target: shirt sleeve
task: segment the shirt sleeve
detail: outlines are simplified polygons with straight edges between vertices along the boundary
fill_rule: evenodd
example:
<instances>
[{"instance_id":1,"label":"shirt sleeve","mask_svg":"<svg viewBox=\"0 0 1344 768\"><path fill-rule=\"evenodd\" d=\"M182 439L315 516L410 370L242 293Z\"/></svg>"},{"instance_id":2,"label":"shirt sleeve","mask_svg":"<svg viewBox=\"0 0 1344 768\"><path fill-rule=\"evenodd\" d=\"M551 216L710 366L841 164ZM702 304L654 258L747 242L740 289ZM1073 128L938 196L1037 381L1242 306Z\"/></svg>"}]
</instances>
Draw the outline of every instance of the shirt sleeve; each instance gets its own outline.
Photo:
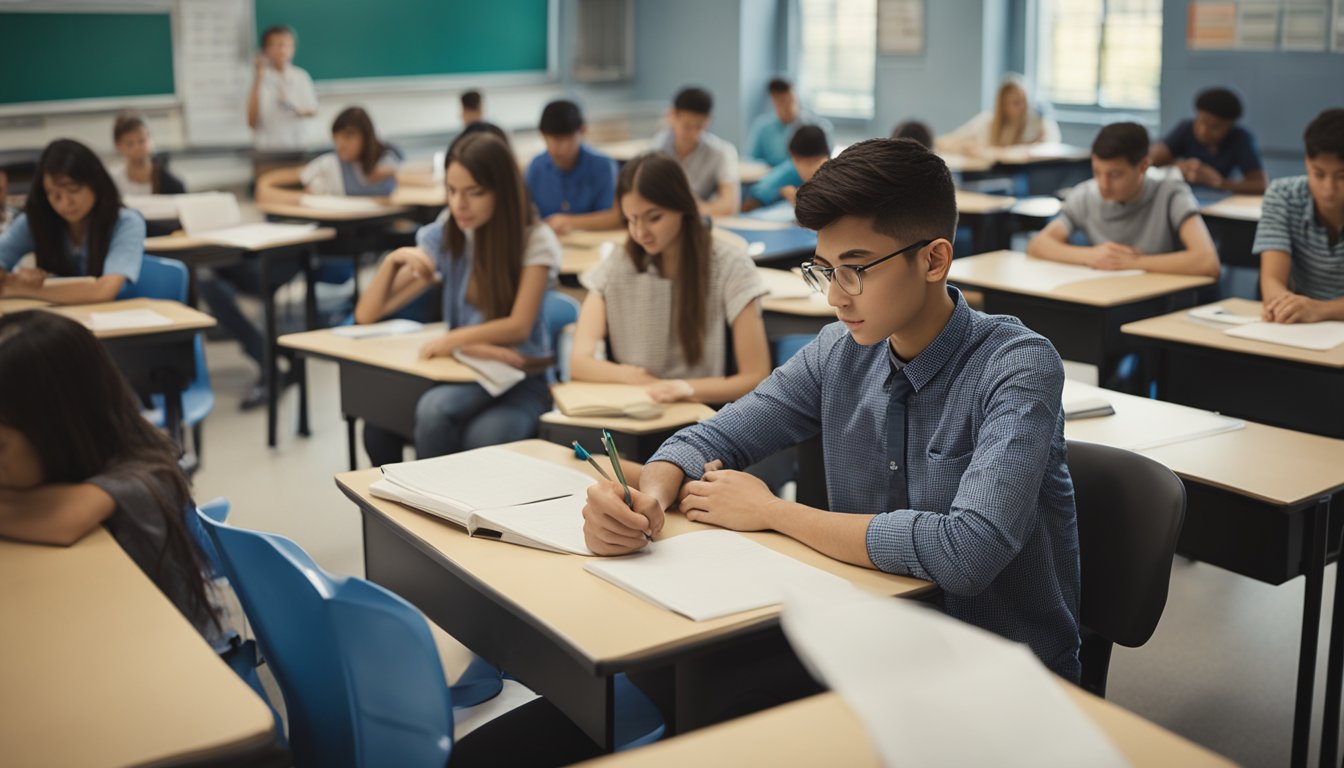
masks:
<instances>
[{"instance_id":1,"label":"shirt sleeve","mask_svg":"<svg viewBox=\"0 0 1344 768\"><path fill-rule=\"evenodd\" d=\"M763 205L769 205L777 202L783 198L780 191L784 186L792 184L797 185L801 184L801 180L796 171L791 160L776 166L748 190L748 196L758 201Z\"/></svg>"},{"instance_id":2,"label":"shirt sleeve","mask_svg":"<svg viewBox=\"0 0 1344 768\"><path fill-rule=\"evenodd\" d=\"M14 220L0 235L0 267L8 271L13 270L20 260L34 249L34 243L25 212L21 213Z\"/></svg>"},{"instance_id":3,"label":"shirt sleeve","mask_svg":"<svg viewBox=\"0 0 1344 768\"><path fill-rule=\"evenodd\" d=\"M523 258L523 267L540 266L546 266L550 275L553 280L558 274L562 256L562 249L557 237L550 227L544 224L539 223L532 226L528 235Z\"/></svg>"},{"instance_id":4,"label":"shirt sleeve","mask_svg":"<svg viewBox=\"0 0 1344 768\"><path fill-rule=\"evenodd\" d=\"M166 167L161 166L158 168L159 178L159 194L186 194L186 189L184 183Z\"/></svg>"},{"instance_id":5,"label":"shirt sleeve","mask_svg":"<svg viewBox=\"0 0 1344 768\"><path fill-rule=\"evenodd\" d=\"M315 111L319 105L313 81L308 73L304 69L296 67L298 76L295 80L295 87L293 92L287 94L291 104L297 109L303 111Z\"/></svg>"},{"instance_id":6,"label":"shirt sleeve","mask_svg":"<svg viewBox=\"0 0 1344 768\"><path fill-rule=\"evenodd\" d=\"M731 326L741 312L753 301L768 294L769 290L751 258L742 250L731 247L722 262L724 273L722 280L723 284L723 298L726 322Z\"/></svg>"},{"instance_id":7,"label":"shirt sleeve","mask_svg":"<svg viewBox=\"0 0 1344 768\"><path fill-rule=\"evenodd\" d=\"M1253 134L1243 128L1238 133L1239 139L1234 150L1235 162L1244 177L1249 174L1262 169L1263 165L1256 141Z\"/></svg>"},{"instance_id":8,"label":"shirt sleeve","mask_svg":"<svg viewBox=\"0 0 1344 768\"><path fill-rule=\"evenodd\" d=\"M984 419L972 454L944 460L966 465L950 510L895 510L875 516L867 528L866 541L869 557L878 568L889 573L906 574L934 582L952 595L980 594L1022 550L1037 522L1037 502L1060 416L1063 369L1059 357L1043 338L1027 337L1003 351L1000 365L988 385Z\"/></svg>"},{"instance_id":9,"label":"shirt sleeve","mask_svg":"<svg viewBox=\"0 0 1344 768\"><path fill-rule=\"evenodd\" d=\"M609 255L580 275L579 282L586 289L600 295L604 295L610 281L618 259L629 258L621 248Z\"/></svg>"},{"instance_id":10,"label":"shirt sleeve","mask_svg":"<svg viewBox=\"0 0 1344 768\"><path fill-rule=\"evenodd\" d=\"M595 194L596 202L607 201L608 206L612 207L616 206L615 191L618 173L616 161L606 156L601 156L602 173L601 173ZM606 210L604 207L596 210Z\"/></svg>"},{"instance_id":11,"label":"shirt sleeve","mask_svg":"<svg viewBox=\"0 0 1344 768\"><path fill-rule=\"evenodd\" d=\"M1039 116L1040 136L1039 141L1045 143L1056 143L1060 142L1062 137L1061 130L1057 121L1053 118L1049 116Z\"/></svg>"},{"instance_id":12,"label":"shirt sleeve","mask_svg":"<svg viewBox=\"0 0 1344 768\"><path fill-rule=\"evenodd\" d=\"M1257 256L1267 251L1280 251L1292 255L1292 243L1290 222L1294 212L1288 201L1286 186L1277 182L1270 185L1263 199L1261 217L1257 225L1251 253Z\"/></svg>"},{"instance_id":13,"label":"shirt sleeve","mask_svg":"<svg viewBox=\"0 0 1344 768\"><path fill-rule=\"evenodd\" d=\"M985 146L989 144L988 130L991 123L992 116L990 111L983 111L970 119L947 136L948 139L959 141L972 141L981 146Z\"/></svg>"},{"instance_id":14,"label":"shirt sleeve","mask_svg":"<svg viewBox=\"0 0 1344 768\"><path fill-rule=\"evenodd\" d=\"M1086 206L1088 181L1076 185L1069 191L1061 205L1060 213L1051 223L1059 223L1066 228L1066 235L1071 235L1074 231L1084 228L1087 213Z\"/></svg>"},{"instance_id":15,"label":"shirt sleeve","mask_svg":"<svg viewBox=\"0 0 1344 768\"><path fill-rule=\"evenodd\" d=\"M763 114L755 120L751 127L747 143L747 156L752 159L765 161L768 153L764 145L769 116Z\"/></svg>"},{"instance_id":16,"label":"shirt sleeve","mask_svg":"<svg viewBox=\"0 0 1344 768\"><path fill-rule=\"evenodd\" d=\"M395 172L400 169L402 163L402 159L399 153L389 148L382 154L377 163L377 167L388 169Z\"/></svg>"},{"instance_id":17,"label":"shirt sleeve","mask_svg":"<svg viewBox=\"0 0 1344 768\"><path fill-rule=\"evenodd\" d=\"M736 184L740 183L740 176L737 149L726 141L720 141L719 166L716 170L716 181L719 186L726 183Z\"/></svg>"},{"instance_id":18,"label":"shirt sleeve","mask_svg":"<svg viewBox=\"0 0 1344 768\"><path fill-rule=\"evenodd\" d=\"M1186 220L1199 214L1199 204L1189 186L1183 181L1175 179L1168 180L1175 188L1172 192L1168 207L1170 222L1173 233L1177 233ZM1180 242L1178 235L1175 241Z\"/></svg>"},{"instance_id":19,"label":"shirt sleeve","mask_svg":"<svg viewBox=\"0 0 1344 768\"><path fill-rule=\"evenodd\" d=\"M424 251L437 263L442 247L444 230L446 225L446 218L441 217L441 219L422 226L417 231L415 237L416 247Z\"/></svg>"},{"instance_id":20,"label":"shirt sleeve","mask_svg":"<svg viewBox=\"0 0 1344 768\"><path fill-rule=\"evenodd\" d=\"M140 213L123 207L114 227L103 269L102 275L120 274L129 282L134 284L138 279L143 261L146 224Z\"/></svg>"}]
</instances>

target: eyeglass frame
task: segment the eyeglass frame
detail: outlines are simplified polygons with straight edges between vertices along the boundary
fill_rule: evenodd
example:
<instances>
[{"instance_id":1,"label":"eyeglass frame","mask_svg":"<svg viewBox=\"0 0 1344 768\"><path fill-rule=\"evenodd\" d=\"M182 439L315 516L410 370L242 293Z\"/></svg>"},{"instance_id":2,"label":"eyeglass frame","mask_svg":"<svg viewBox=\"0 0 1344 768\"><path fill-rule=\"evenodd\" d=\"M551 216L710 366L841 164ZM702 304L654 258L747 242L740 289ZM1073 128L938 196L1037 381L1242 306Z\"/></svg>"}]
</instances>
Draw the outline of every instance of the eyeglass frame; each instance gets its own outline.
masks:
<instances>
[{"instance_id":1,"label":"eyeglass frame","mask_svg":"<svg viewBox=\"0 0 1344 768\"><path fill-rule=\"evenodd\" d=\"M834 276L837 271L841 269L851 270L855 273L859 291L851 293L841 284L842 291L851 296L857 296L862 294L863 286L863 273L868 270L884 262L912 251L916 251L933 243L935 239L925 239L911 244L899 250L862 265L840 265L829 267L817 266L814 261L810 260L800 265L805 282L817 293L826 293L826 288L811 274L815 271L819 271L827 286L835 281Z\"/></svg>"}]
</instances>

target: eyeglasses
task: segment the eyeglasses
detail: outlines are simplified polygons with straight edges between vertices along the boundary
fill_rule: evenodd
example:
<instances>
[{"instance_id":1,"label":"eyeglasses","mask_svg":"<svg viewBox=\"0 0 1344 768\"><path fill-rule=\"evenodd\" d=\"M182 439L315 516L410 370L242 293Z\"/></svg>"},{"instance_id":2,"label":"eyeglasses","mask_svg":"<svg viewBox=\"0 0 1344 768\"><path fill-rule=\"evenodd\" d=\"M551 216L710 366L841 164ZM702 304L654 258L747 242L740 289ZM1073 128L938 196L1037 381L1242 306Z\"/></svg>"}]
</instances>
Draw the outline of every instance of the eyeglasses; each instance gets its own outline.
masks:
<instances>
[{"instance_id":1,"label":"eyeglasses","mask_svg":"<svg viewBox=\"0 0 1344 768\"><path fill-rule=\"evenodd\" d=\"M863 286L862 277L864 272L886 261L924 247L932 243L933 239L925 239L863 265L844 265L833 267L819 266L812 261L805 262L801 266L802 275L806 283L819 293L827 292L830 282L836 281L842 290L853 296L861 295Z\"/></svg>"}]
</instances>

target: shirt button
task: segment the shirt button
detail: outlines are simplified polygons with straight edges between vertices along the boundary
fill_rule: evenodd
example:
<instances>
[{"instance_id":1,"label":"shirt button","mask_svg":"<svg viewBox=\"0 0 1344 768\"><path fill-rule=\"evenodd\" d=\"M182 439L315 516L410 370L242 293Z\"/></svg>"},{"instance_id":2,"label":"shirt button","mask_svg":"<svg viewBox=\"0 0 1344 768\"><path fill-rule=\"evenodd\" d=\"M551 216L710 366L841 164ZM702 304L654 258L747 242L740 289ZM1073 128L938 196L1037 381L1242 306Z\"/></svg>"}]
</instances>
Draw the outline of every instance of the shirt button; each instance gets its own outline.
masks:
<instances>
[{"instance_id":1,"label":"shirt button","mask_svg":"<svg viewBox=\"0 0 1344 768\"><path fill-rule=\"evenodd\" d=\"M890 461L889 466L890 470L894 471L898 470L898 466L896 461Z\"/></svg>"}]
</instances>

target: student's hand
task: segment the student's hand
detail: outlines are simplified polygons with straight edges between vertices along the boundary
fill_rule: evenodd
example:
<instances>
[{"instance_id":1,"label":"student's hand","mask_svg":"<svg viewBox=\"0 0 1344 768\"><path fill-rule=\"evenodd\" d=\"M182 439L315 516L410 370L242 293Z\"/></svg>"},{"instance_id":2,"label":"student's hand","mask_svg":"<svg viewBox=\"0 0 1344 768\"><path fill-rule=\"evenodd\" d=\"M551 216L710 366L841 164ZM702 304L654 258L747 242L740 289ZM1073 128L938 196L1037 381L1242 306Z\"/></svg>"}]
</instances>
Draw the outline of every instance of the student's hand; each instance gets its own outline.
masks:
<instances>
[{"instance_id":1,"label":"student's hand","mask_svg":"<svg viewBox=\"0 0 1344 768\"><path fill-rule=\"evenodd\" d=\"M1212 188L1217 189L1221 188L1224 182L1224 177L1216 170L1212 167L1199 161L1195 161L1196 166L1189 183Z\"/></svg>"},{"instance_id":2,"label":"student's hand","mask_svg":"<svg viewBox=\"0 0 1344 768\"><path fill-rule=\"evenodd\" d=\"M645 385L644 389L655 402L662 403L670 403L688 399L693 397L695 393L693 388L687 381L680 379L673 380L660 380Z\"/></svg>"},{"instance_id":3,"label":"student's hand","mask_svg":"<svg viewBox=\"0 0 1344 768\"><path fill-rule=\"evenodd\" d=\"M798 190L798 187L791 185L786 185L780 188L779 192L782 198L786 200L791 204L796 204L796 198Z\"/></svg>"},{"instance_id":4,"label":"student's hand","mask_svg":"<svg viewBox=\"0 0 1344 768\"><path fill-rule=\"evenodd\" d=\"M633 365L620 364L621 374L623 383L640 386L647 385L658 381L658 379L642 367Z\"/></svg>"},{"instance_id":5,"label":"student's hand","mask_svg":"<svg viewBox=\"0 0 1344 768\"><path fill-rule=\"evenodd\" d=\"M1194 184L1198 170L1201 164L1200 160L1193 158L1188 158L1177 161L1176 165L1182 176L1187 183Z\"/></svg>"},{"instance_id":6,"label":"student's hand","mask_svg":"<svg viewBox=\"0 0 1344 768\"><path fill-rule=\"evenodd\" d=\"M624 491L619 483L608 481L592 484L587 490L587 502L583 508L585 544L596 554L606 556L627 554L643 548L648 542L645 533L655 537L664 527L665 513L660 503L652 496L631 487L630 492L634 508L633 510L624 503Z\"/></svg>"},{"instance_id":7,"label":"student's hand","mask_svg":"<svg viewBox=\"0 0 1344 768\"><path fill-rule=\"evenodd\" d=\"M402 247L392 252L387 258L399 269L409 269L416 278L429 282L435 282L439 279L435 265L428 255L418 248L410 247Z\"/></svg>"},{"instance_id":8,"label":"student's hand","mask_svg":"<svg viewBox=\"0 0 1344 768\"><path fill-rule=\"evenodd\" d=\"M1139 251L1131 246L1108 241L1092 248L1089 264L1092 268L1100 270L1115 270L1136 268L1138 264Z\"/></svg>"},{"instance_id":9,"label":"student's hand","mask_svg":"<svg viewBox=\"0 0 1344 768\"><path fill-rule=\"evenodd\" d=\"M777 499L762 480L745 472L715 468L705 473L700 480L687 482L682 487L679 497L679 507L689 520L718 526L737 531L767 530L771 528L769 509Z\"/></svg>"},{"instance_id":10,"label":"student's hand","mask_svg":"<svg viewBox=\"0 0 1344 768\"><path fill-rule=\"evenodd\" d=\"M481 359L498 361L519 369L525 368L528 363L527 359L513 348L492 344L479 343L465 346L461 348L463 353Z\"/></svg>"},{"instance_id":11,"label":"student's hand","mask_svg":"<svg viewBox=\"0 0 1344 768\"><path fill-rule=\"evenodd\" d=\"M420 349L420 359L430 359L438 357L450 357L455 349L459 346L455 337L449 332L427 342Z\"/></svg>"},{"instance_id":12,"label":"student's hand","mask_svg":"<svg viewBox=\"0 0 1344 768\"><path fill-rule=\"evenodd\" d=\"M19 269L13 273L10 278L16 286L21 286L31 288L40 288L50 274L42 269L24 267Z\"/></svg>"},{"instance_id":13,"label":"student's hand","mask_svg":"<svg viewBox=\"0 0 1344 768\"><path fill-rule=\"evenodd\" d=\"M1298 294L1290 293L1284 293L1272 300L1265 303L1262 312L1262 319L1267 322L1282 323L1287 324L1316 322L1326 319L1321 302Z\"/></svg>"},{"instance_id":14,"label":"student's hand","mask_svg":"<svg viewBox=\"0 0 1344 768\"><path fill-rule=\"evenodd\" d=\"M561 214L557 213L545 218L544 221L553 231L556 235L564 235L574 230L573 218L566 214Z\"/></svg>"}]
</instances>

